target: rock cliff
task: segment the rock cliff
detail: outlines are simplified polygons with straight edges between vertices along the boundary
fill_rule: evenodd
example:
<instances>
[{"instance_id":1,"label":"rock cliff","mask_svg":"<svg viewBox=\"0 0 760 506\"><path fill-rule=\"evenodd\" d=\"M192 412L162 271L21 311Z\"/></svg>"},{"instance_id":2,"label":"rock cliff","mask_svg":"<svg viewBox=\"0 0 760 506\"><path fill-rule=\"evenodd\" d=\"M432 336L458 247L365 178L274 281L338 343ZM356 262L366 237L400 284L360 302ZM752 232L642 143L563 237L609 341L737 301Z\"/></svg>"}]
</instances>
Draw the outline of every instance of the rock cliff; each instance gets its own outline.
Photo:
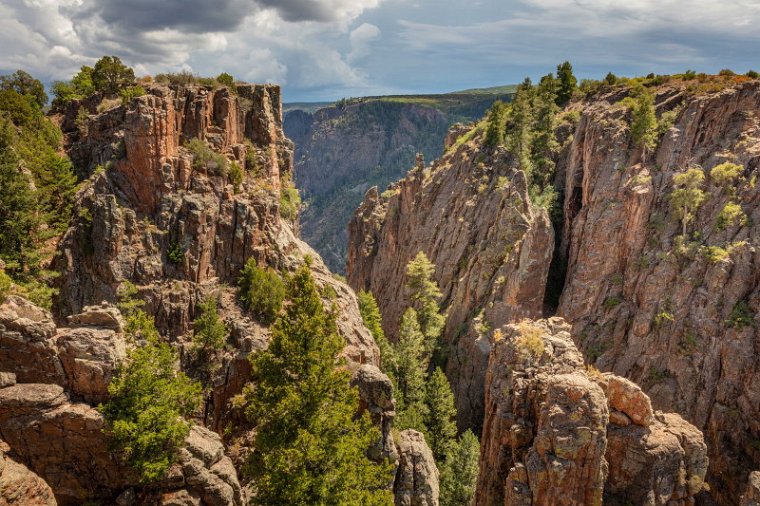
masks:
<instances>
[{"instance_id":1,"label":"rock cliff","mask_svg":"<svg viewBox=\"0 0 760 506\"><path fill-rule=\"evenodd\" d=\"M736 504L745 487L749 471L760 464L757 442L760 436L759 348L760 276L757 238L760 234L760 191L756 183L760 161L760 82L739 77L701 84L674 79L651 87L660 128L657 146L643 158L631 135L630 87L608 88L569 105L558 133L562 146L555 158L558 167L555 185L561 198L562 217L553 235L545 217L526 202L516 160L508 153L500 156L482 148L482 131L453 132L445 155L428 169L416 168L381 196L371 189L351 222L347 276L352 287L372 289L384 314L386 334L393 335L403 302L404 264L420 249L437 265L435 278L444 291L443 305L448 314L444 339L452 346L447 373L456 392L460 426L477 426L483 413L477 386L482 385L490 343L466 322L475 322L485 336L504 323L555 311L552 305L542 306L543 293L560 302L555 313L568 321L577 344L589 363L640 384L656 409L675 410L705 433L710 459L708 476L714 499L723 504ZM698 188L705 197L690 216L684 237L683 223L673 203L674 176L695 167L705 175ZM725 181L709 173L724 161L739 166L739 173ZM519 210L520 217L509 216L492 205L500 199L505 207Z\"/></svg>"},{"instance_id":2,"label":"rock cliff","mask_svg":"<svg viewBox=\"0 0 760 506\"><path fill-rule=\"evenodd\" d=\"M380 196L375 188L370 189L349 226L348 280L353 288L371 290L381 306L386 334L394 341L403 309L409 306L404 277L406 265L421 250L437 265L435 277L443 293L442 307L448 313L443 338L448 354L447 374L455 391L460 426L481 426L483 411L483 384L490 346L485 329L486 325L499 326L515 319L541 316L545 287L555 236L546 210L531 207L523 172L514 169L514 159L504 150L487 157L481 150L482 128L477 126L475 136L468 142L450 144L445 155L427 168L420 162L406 177Z\"/></svg>"},{"instance_id":3,"label":"rock cliff","mask_svg":"<svg viewBox=\"0 0 760 506\"><path fill-rule=\"evenodd\" d=\"M295 143L295 176L306 202L300 221L303 238L318 251L333 272L344 274L348 237L346 228L365 191L374 184L383 187L403 176L406 170L414 161L416 152L423 153L429 160L440 156L444 138L450 125L456 122L469 122L480 117L495 99L508 100L510 96L504 89L491 93L464 93L426 96L374 97L346 100L313 112L294 110L284 113L284 130Z\"/></svg>"},{"instance_id":4,"label":"rock cliff","mask_svg":"<svg viewBox=\"0 0 760 506\"><path fill-rule=\"evenodd\" d=\"M558 318L507 325L500 329L494 342L487 373L486 409L476 501L477 505L565 505L622 504L679 505L693 504L694 496L702 490L707 466L706 447L701 432L678 415L653 412L649 399L635 383L608 373L587 372L582 357L570 337L570 326Z\"/></svg>"}]
</instances>

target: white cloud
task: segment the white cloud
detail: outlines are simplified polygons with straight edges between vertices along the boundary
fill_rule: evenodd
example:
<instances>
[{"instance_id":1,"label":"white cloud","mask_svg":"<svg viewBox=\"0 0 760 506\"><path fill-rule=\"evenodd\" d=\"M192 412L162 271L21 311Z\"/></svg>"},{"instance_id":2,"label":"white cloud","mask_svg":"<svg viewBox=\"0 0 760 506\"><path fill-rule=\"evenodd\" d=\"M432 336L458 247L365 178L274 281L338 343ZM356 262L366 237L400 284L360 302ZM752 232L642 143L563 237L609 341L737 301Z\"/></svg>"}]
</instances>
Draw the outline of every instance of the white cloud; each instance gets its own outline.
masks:
<instances>
[{"instance_id":1,"label":"white cloud","mask_svg":"<svg viewBox=\"0 0 760 506\"><path fill-rule=\"evenodd\" d=\"M375 25L367 23L364 23L350 32L349 38L351 46L351 50L347 57L348 62L352 62L365 56L371 52L371 43L381 36L381 30Z\"/></svg>"}]
</instances>

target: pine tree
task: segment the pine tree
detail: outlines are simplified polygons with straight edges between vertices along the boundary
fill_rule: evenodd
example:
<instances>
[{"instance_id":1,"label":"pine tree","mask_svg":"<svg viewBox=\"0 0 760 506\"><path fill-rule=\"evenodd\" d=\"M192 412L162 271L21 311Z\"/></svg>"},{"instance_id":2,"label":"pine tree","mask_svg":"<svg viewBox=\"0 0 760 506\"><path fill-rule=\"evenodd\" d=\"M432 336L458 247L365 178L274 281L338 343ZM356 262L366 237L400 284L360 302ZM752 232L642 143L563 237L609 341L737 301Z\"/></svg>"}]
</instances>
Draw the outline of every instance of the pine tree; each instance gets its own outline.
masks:
<instances>
[{"instance_id":1,"label":"pine tree","mask_svg":"<svg viewBox=\"0 0 760 506\"><path fill-rule=\"evenodd\" d=\"M401 429L412 428L422 432L427 432L424 423L427 416L427 405L425 401L425 388L426 374L430 360L425 345L425 337L420 328L417 312L412 308L408 308L402 317L399 332L399 338L394 348L395 363L390 375L394 381L399 415L396 422L396 426Z\"/></svg>"},{"instance_id":2,"label":"pine tree","mask_svg":"<svg viewBox=\"0 0 760 506\"><path fill-rule=\"evenodd\" d=\"M485 141L485 145L492 148L497 146L503 144L505 138L506 116L507 106L501 101L497 100L492 105L487 118L487 124Z\"/></svg>"},{"instance_id":3,"label":"pine tree","mask_svg":"<svg viewBox=\"0 0 760 506\"><path fill-rule=\"evenodd\" d=\"M534 131L531 148L533 165L533 175L531 184L538 186L540 191L553 183L555 167L553 157L559 148L555 133L556 123L556 116L558 109L556 102L556 81L551 73L542 78L538 86L535 101L535 116Z\"/></svg>"},{"instance_id":4,"label":"pine tree","mask_svg":"<svg viewBox=\"0 0 760 506\"><path fill-rule=\"evenodd\" d=\"M216 297L208 296L202 301L198 303L199 316L193 322L194 332L190 351L201 376L201 380L204 385L208 385L213 375L219 366L218 352L224 348L228 334L226 326L219 316Z\"/></svg>"},{"instance_id":5,"label":"pine tree","mask_svg":"<svg viewBox=\"0 0 760 506\"><path fill-rule=\"evenodd\" d=\"M530 156L533 122L533 101L534 97L533 88L529 78L528 78L520 85L519 85L512 103L508 119L507 147L518 159L521 168L530 181L532 171L532 164Z\"/></svg>"},{"instance_id":6,"label":"pine tree","mask_svg":"<svg viewBox=\"0 0 760 506\"><path fill-rule=\"evenodd\" d=\"M632 109L631 134L634 143L637 147L641 148L645 158L647 153L656 147L657 137L657 120L654 105L654 97L644 89L638 91L638 95L635 100L635 103Z\"/></svg>"},{"instance_id":7,"label":"pine tree","mask_svg":"<svg viewBox=\"0 0 760 506\"><path fill-rule=\"evenodd\" d=\"M454 403L454 397L449 382L442 370L437 367L431 375L427 383L425 403L427 407L427 415L425 419L426 433L426 440L433 452L435 459L439 462L445 459L452 446L456 441L457 430L455 421L457 412Z\"/></svg>"},{"instance_id":8,"label":"pine tree","mask_svg":"<svg viewBox=\"0 0 760 506\"><path fill-rule=\"evenodd\" d=\"M468 429L449 450L445 462L441 465L440 482L440 506L465 506L471 504L474 495L477 482L480 445L476 436Z\"/></svg>"},{"instance_id":9,"label":"pine tree","mask_svg":"<svg viewBox=\"0 0 760 506\"><path fill-rule=\"evenodd\" d=\"M573 73L572 65L567 60L557 67L557 77L559 84L557 91L557 97L556 102L558 106L563 107L570 101L577 85L577 80Z\"/></svg>"},{"instance_id":10,"label":"pine tree","mask_svg":"<svg viewBox=\"0 0 760 506\"><path fill-rule=\"evenodd\" d=\"M28 179L22 171L14 147L16 140L15 127L0 115L0 258L6 262L11 273L23 273L29 268L36 268L38 259L36 252L36 238L41 222L37 208L37 199Z\"/></svg>"},{"instance_id":11,"label":"pine tree","mask_svg":"<svg viewBox=\"0 0 760 506\"><path fill-rule=\"evenodd\" d=\"M420 329L425 339L425 349L430 357L439 345L438 341L445 323L445 317L440 314L440 308L438 302L442 295L441 291L433 278L435 267L421 250L407 265L407 282L406 286L410 294L412 306L415 310Z\"/></svg>"},{"instance_id":12,"label":"pine tree","mask_svg":"<svg viewBox=\"0 0 760 506\"><path fill-rule=\"evenodd\" d=\"M143 345L130 350L125 361L120 365L108 389L110 396L109 400L97 408L103 413L113 448L122 459L137 471L141 481L148 483L160 479L176 458L176 451L182 444L189 433L191 424L187 419L194 413L200 402L201 385L193 382L183 373L177 370L177 354L167 343L161 342L152 317L148 316L135 304L131 304L131 312L127 319L126 331L132 342L143 341Z\"/></svg>"},{"instance_id":13,"label":"pine tree","mask_svg":"<svg viewBox=\"0 0 760 506\"><path fill-rule=\"evenodd\" d=\"M390 466L374 464L366 456L366 451L381 437L366 415L355 417L358 404L358 391L349 386L349 373L338 358L344 344L337 331L335 312L325 310L313 279L307 266L302 266L287 283L286 294L288 304L273 326L272 338L268 349L252 357L251 361L256 385L246 388L245 398L248 402L246 413L257 428L253 453L247 470L256 487L252 505L313 505L317 504L366 505L387 505L391 500L390 492L383 490L391 478Z\"/></svg>"},{"instance_id":14,"label":"pine tree","mask_svg":"<svg viewBox=\"0 0 760 506\"><path fill-rule=\"evenodd\" d=\"M702 189L705 177L703 172L700 168L693 167L682 173L673 175L674 190L670 195L670 202L682 223L682 235L686 237L687 227L688 223L693 220L696 212L706 198L705 193Z\"/></svg>"},{"instance_id":15,"label":"pine tree","mask_svg":"<svg viewBox=\"0 0 760 506\"><path fill-rule=\"evenodd\" d=\"M357 294L360 313L364 323L370 332L379 348L381 357L381 368L385 373L389 370L394 362L393 354L394 350L385 336L382 326L382 316L375 298L371 292L362 290Z\"/></svg>"}]
</instances>

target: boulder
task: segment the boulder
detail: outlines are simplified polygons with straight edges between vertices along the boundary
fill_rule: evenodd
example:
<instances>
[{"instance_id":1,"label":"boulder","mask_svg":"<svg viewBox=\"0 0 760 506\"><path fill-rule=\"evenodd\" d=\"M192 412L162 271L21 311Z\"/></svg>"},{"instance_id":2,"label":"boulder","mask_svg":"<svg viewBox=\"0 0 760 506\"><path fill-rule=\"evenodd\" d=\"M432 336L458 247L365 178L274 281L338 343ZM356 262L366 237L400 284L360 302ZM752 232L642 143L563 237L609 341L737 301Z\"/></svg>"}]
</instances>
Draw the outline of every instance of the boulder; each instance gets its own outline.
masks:
<instances>
[{"instance_id":1,"label":"boulder","mask_svg":"<svg viewBox=\"0 0 760 506\"><path fill-rule=\"evenodd\" d=\"M399 463L394 483L395 506L439 506L439 473L433 457L432 452L426 443L423 434L408 428L398 434L397 449L399 456Z\"/></svg>"},{"instance_id":2,"label":"boulder","mask_svg":"<svg viewBox=\"0 0 760 506\"><path fill-rule=\"evenodd\" d=\"M16 462L0 449L0 506L56 506L56 501L52 491L45 481L26 467Z\"/></svg>"}]
</instances>

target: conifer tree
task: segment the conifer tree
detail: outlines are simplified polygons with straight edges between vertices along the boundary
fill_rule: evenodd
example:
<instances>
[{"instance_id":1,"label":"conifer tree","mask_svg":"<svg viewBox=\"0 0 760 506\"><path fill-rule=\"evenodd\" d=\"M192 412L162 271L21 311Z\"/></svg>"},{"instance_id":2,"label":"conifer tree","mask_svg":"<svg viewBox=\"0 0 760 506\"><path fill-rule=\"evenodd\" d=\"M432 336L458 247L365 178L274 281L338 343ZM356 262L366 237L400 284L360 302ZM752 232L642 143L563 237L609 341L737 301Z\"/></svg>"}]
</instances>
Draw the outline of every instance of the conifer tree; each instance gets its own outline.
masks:
<instances>
[{"instance_id":1,"label":"conifer tree","mask_svg":"<svg viewBox=\"0 0 760 506\"><path fill-rule=\"evenodd\" d=\"M109 400L97 408L103 413L113 449L128 464L136 470L142 482L147 483L160 479L177 457L176 452L190 432L191 423L186 419L194 413L200 402L201 385L190 380L184 373L177 370L178 355L169 344L161 341L152 316L147 315L133 298L136 293L135 285L127 284L120 293L122 306L127 310L126 334L136 346L129 351L126 360L120 364L108 389L110 396Z\"/></svg>"},{"instance_id":2,"label":"conifer tree","mask_svg":"<svg viewBox=\"0 0 760 506\"><path fill-rule=\"evenodd\" d=\"M559 82L556 101L557 105L561 107L565 106L571 99L577 85L577 80L573 73L572 66L569 61L565 61L557 67L557 78Z\"/></svg>"},{"instance_id":3,"label":"conifer tree","mask_svg":"<svg viewBox=\"0 0 760 506\"><path fill-rule=\"evenodd\" d=\"M434 280L435 266L421 250L408 264L406 272L407 278L406 286L410 294L412 306L415 310L420 329L425 339L425 348L430 357L438 346L438 341L445 323L445 317L440 314L440 308L438 302L442 294L437 284Z\"/></svg>"},{"instance_id":4,"label":"conifer tree","mask_svg":"<svg viewBox=\"0 0 760 506\"><path fill-rule=\"evenodd\" d=\"M418 314L413 308L408 308L402 316L399 332L399 338L394 351L395 362L391 374L396 387L397 410L399 414L396 425L399 429L412 428L422 432L426 432L425 423L427 416L427 406L425 400L425 387L426 375L430 359L426 349L425 337L420 328Z\"/></svg>"},{"instance_id":5,"label":"conifer tree","mask_svg":"<svg viewBox=\"0 0 760 506\"><path fill-rule=\"evenodd\" d=\"M427 412L425 420L426 432L426 440L433 452L435 459L439 462L445 459L452 446L456 441L457 430L456 425L456 409L454 403L454 397L449 382L442 370L438 366L431 375L427 382L425 403L427 407Z\"/></svg>"},{"instance_id":6,"label":"conifer tree","mask_svg":"<svg viewBox=\"0 0 760 506\"><path fill-rule=\"evenodd\" d=\"M381 357L381 368L386 374L394 362L393 354L394 350L386 338L382 325L382 316L375 298L371 292L362 290L357 295L360 312L364 323L370 332L379 348Z\"/></svg>"},{"instance_id":7,"label":"conifer tree","mask_svg":"<svg viewBox=\"0 0 760 506\"><path fill-rule=\"evenodd\" d=\"M492 148L497 146L503 144L505 138L506 114L507 106L501 101L497 100L492 105L487 118L487 124L485 141L485 145Z\"/></svg>"},{"instance_id":8,"label":"conifer tree","mask_svg":"<svg viewBox=\"0 0 760 506\"><path fill-rule=\"evenodd\" d=\"M531 183L538 186L541 191L553 182L555 165L553 158L559 147L555 133L557 108L556 101L556 81L551 73L542 78L537 88L535 103L535 116L534 131L531 148L533 165L533 175Z\"/></svg>"},{"instance_id":9,"label":"conifer tree","mask_svg":"<svg viewBox=\"0 0 760 506\"><path fill-rule=\"evenodd\" d=\"M355 416L358 405L358 391L349 386L349 373L338 358L344 344L337 330L335 311L325 311L314 281L307 266L303 266L287 281L286 292L287 305L273 326L272 338L268 349L252 357L251 361L256 385L247 387L244 395L248 403L247 414L256 427L255 450L249 461L248 471L256 487L252 503L256 505L370 505L388 505L392 499L389 491L383 489L391 478L389 466L372 463L366 456L366 452L380 437L379 431L373 426L366 414L360 417Z\"/></svg>"},{"instance_id":10,"label":"conifer tree","mask_svg":"<svg viewBox=\"0 0 760 506\"><path fill-rule=\"evenodd\" d=\"M459 506L471 504L475 491L478 473L478 465L480 446L477 438L469 429L462 434L459 440L452 445L447 454L445 462L441 465L440 474L440 506Z\"/></svg>"},{"instance_id":11,"label":"conifer tree","mask_svg":"<svg viewBox=\"0 0 760 506\"><path fill-rule=\"evenodd\" d=\"M530 79L528 78L520 85L519 85L512 103L508 118L507 147L518 159L520 167L526 174L530 180L532 172L532 164L530 154L532 137L533 117L533 89Z\"/></svg>"},{"instance_id":12,"label":"conifer tree","mask_svg":"<svg viewBox=\"0 0 760 506\"><path fill-rule=\"evenodd\" d=\"M643 150L644 158L649 151L656 147L657 135L657 119L655 114L654 101L654 97L644 89L639 90L632 110L631 131L631 135L635 145Z\"/></svg>"},{"instance_id":13,"label":"conifer tree","mask_svg":"<svg viewBox=\"0 0 760 506\"><path fill-rule=\"evenodd\" d=\"M10 121L0 116L0 256L8 265L9 271L23 273L28 267L36 267L35 243L37 232L41 223L37 209L37 200L27 177L21 170L20 163L14 149L16 138L15 129Z\"/></svg>"},{"instance_id":14,"label":"conifer tree","mask_svg":"<svg viewBox=\"0 0 760 506\"><path fill-rule=\"evenodd\" d=\"M228 334L226 326L219 316L216 297L208 296L198 303L199 316L193 322L194 331L190 350L195 363L200 373L202 384L208 386L213 375L219 367L218 352L224 348Z\"/></svg>"}]
</instances>

